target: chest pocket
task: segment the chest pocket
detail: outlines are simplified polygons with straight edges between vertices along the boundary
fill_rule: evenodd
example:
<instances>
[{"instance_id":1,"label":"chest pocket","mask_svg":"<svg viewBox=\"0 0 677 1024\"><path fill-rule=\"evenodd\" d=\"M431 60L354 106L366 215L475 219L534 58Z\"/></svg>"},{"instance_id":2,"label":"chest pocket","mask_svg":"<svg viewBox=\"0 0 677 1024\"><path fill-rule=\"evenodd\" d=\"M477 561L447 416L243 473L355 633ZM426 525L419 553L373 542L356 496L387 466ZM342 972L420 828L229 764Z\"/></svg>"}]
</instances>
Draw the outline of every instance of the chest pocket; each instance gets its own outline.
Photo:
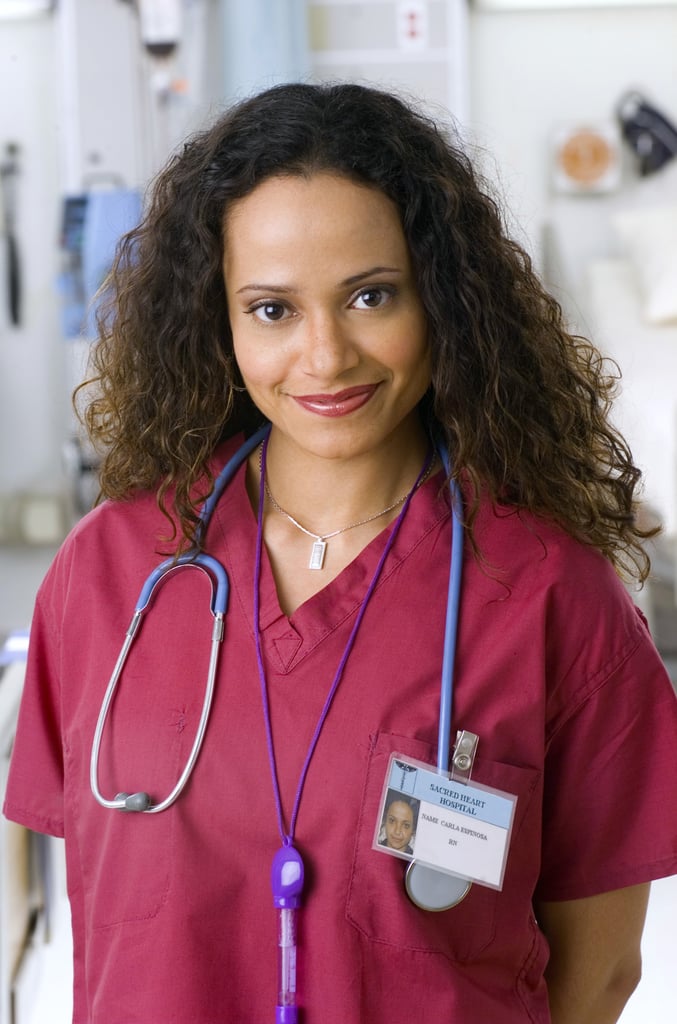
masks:
<instances>
[{"instance_id":1,"label":"chest pocket","mask_svg":"<svg viewBox=\"0 0 677 1024\"><path fill-rule=\"evenodd\" d=\"M390 755L395 752L435 765L435 753L430 745L418 740L393 734L379 733L371 750L356 837L346 908L347 920L368 939L404 950L442 954L453 962L474 960L493 943L496 933L502 893L477 884L473 885L465 899L456 907L440 912L423 911L412 904L405 892L404 879L407 863L399 858L386 856L372 849L375 825ZM507 865L505 886L510 885L511 859L518 858L515 849L539 775L537 771L483 760L477 757L473 777L476 781L514 793L518 798ZM511 903L516 895L511 892Z\"/></svg>"},{"instance_id":2,"label":"chest pocket","mask_svg":"<svg viewBox=\"0 0 677 1024\"><path fill-rule=\"evenodd\" d=\"M103 794L112 797L119 789L131 793L147 791L156 804L172 791L188 760L199 723L209 659L212 618L209 610L210 586L201 573L184 571L161 586L153 598L152 614L146 615L125 665L103 733L98 760L99 785ZM89 789L89 762L92 739L107 674L92 656L88 685L81 685L87 696L66 737L66 783L72 811L69 834L77 843L88 928L95 929L156 918L176 890L175 834L183 821L192 786L190 782L175 804L156 814L131 813L100 808ZM99 661L107 666L117 643Z\"/></svg>"},{"instance_id":3,"label":"chest pocket","mask_svg":"<svg viewBox=\"0 0 677 1024\"><path fill-rule=\"evenodd\" d=\"M88 927L94 930L124 923L145 921L156 917L166 904L173 886L173 852L177 815L177 804L158 814L129 813L99 808L86 785L81 785L73 796L73 815L67 840L76 845L83 889ZM176 743L174 748L164 752L165 768L168 762L177 777L182 765L183 752ZM166 782L153 786L153 759L149 755L147 769L143 780L152 784L147 787L151 793L165 794Z\"/></svg>"}]
</instances>

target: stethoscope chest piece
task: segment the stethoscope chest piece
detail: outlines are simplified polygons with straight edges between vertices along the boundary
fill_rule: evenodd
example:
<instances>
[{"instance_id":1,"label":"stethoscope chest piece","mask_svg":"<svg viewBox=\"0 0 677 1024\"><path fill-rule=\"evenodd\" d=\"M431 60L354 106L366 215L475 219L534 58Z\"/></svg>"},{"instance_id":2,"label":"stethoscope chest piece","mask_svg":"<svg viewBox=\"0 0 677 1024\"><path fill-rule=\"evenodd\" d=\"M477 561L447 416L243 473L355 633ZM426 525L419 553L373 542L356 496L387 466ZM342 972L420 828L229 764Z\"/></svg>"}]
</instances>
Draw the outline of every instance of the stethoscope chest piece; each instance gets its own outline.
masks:
<instances>
[{"instance_id":1,"label":"stethoscope chest piece","mask_svg":"<svg viewBox=\"0 0 677 1024\"><path fill-rule=\"evenodd\" d=\"M405 886L408 896L415 905L426 911L438 912L453 908L463 900L471 888L471 884L469 880L434 869L414 860L408 867L405 878Z\"/></svg>"}]
</instances>

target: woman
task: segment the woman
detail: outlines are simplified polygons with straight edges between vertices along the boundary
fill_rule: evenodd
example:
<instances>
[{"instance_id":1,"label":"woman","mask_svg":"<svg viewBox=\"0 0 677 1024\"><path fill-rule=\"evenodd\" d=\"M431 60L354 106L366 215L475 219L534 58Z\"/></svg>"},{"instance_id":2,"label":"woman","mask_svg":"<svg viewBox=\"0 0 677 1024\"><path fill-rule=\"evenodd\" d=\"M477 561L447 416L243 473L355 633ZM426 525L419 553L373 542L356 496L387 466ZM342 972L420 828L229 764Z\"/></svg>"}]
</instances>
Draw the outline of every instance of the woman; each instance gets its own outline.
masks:
<instances>
[{"instance_id":1,"label":"woman","mask_svg":"<svg viewBox=\"0 0 677 1024\"><path fill-rule=\"evenodd\" d=\"M29 826L66 837L75 948L75 1022L85 1024L271 1020L276 1000L276 911L268 885L272 858L293 846L305 861L296 996L306 1024L461 1019L478 1024L604 1024L616 1020L639 975L639 943L650 879L677 871L675 697L646 628L618 579L618 570L644 578L649 569L634 511L639 472L607 416L613 386L594 348L570 334L462 153L427 121L392 96L357 86L287 85L245 101L186 146L159 176L144 222L126 239L110 281L113 303L95 353L96 387L85 416L91 436L105 452L100 476L105 501L74 529L40 590L5 813ZM225 566L230 580L229 610L206 737L188 784L175 803L158 814L119 813L99 806L89 789L90 755L99 709L137 593L162 558L188 551L196 543ZM480 736L471 781L518 796L502 891L477 884L455 909L429 914L406 899L401 861L373 847L390 754L435 765L451 515L440 445L462 492L466 539L452 725ZM212 619L204 574L183 568L159 587L130 653L101 741L95 779L106 800L123 789L140 808L169 794L190 753L203 701ZM270 424L218 500L206 531L197 516L217 472L262 422Z\"/></svg>"},{"instance_id":2,"label":"woman","mask_svg":"<svg viewBox=\"0 0 677 1024\"><path fill-rule=\"evenodd\" d=\"M414 812L418 805L416 801L412 802L395 791L389 791L387 796L381 831L382 837L379 841L380 845L407 855L412 855L414 851L412 843L415 832L415 817Z\"/></svg>"}]
</instances>

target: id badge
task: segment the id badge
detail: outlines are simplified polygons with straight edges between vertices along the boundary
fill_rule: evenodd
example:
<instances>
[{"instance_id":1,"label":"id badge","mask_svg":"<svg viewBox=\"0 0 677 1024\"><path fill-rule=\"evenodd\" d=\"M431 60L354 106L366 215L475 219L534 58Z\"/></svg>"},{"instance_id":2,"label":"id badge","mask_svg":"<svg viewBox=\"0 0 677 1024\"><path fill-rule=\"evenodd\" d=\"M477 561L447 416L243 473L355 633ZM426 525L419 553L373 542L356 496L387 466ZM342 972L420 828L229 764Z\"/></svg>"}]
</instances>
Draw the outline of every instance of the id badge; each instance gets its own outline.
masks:
<instances>
[{"instance_id":1,"label":"id badge","mask_svg":"<svg viewBox=\"0 0 677 1024\"><path fill-rule=\"evenodd\" d=\"M386 775L373 844L374 850L426 865L434 869L498 890L502 887L515 811L517 796L474 782L463 783L453 780L450 773L439 771L422 762L392 753Z\"/></svg>"}]
</instances>

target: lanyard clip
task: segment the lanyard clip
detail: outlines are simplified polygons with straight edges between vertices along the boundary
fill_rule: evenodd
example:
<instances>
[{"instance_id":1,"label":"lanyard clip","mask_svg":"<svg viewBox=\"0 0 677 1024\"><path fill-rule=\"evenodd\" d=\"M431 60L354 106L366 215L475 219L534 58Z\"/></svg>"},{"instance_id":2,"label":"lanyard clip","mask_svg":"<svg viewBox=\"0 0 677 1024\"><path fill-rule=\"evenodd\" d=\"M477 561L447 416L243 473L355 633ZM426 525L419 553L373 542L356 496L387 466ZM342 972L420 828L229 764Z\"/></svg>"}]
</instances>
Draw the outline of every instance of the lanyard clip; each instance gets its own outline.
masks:
<instances>
[{"instance_id":1,"label":"lanyard clip","mask_svg":"<svg viewBox=\"0 0 677 1024\"><path fill-rule=\"evenodd\" d=\"M456 741L451 762L451 773L450 778L454 781L465 783L470 781L479 739L478 734L465 730L457 730Z\"/></svg>"}]
</instances>

